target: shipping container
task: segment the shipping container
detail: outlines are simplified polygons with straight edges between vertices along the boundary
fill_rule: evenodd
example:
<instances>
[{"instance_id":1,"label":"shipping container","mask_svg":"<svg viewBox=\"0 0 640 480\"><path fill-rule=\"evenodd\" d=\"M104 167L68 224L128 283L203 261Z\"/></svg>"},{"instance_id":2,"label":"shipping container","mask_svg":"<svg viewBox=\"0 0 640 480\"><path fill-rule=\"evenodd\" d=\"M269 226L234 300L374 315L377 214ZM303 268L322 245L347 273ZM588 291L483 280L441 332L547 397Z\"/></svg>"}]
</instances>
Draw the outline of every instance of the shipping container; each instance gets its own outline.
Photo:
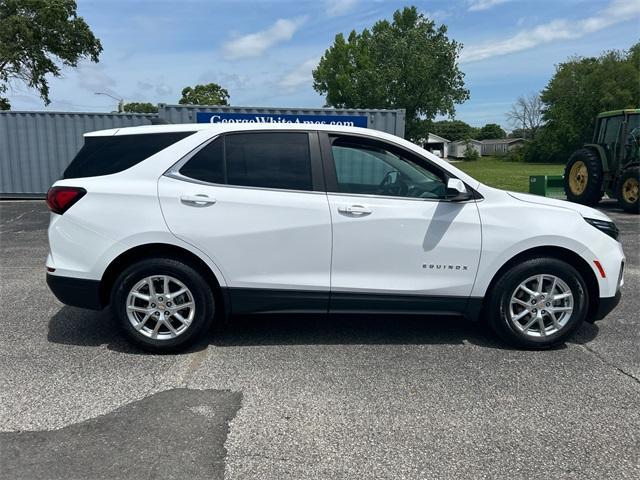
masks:
<instances>
[{"instance_id":1,"label":"shipping container","mask_svg":"<svg viewBox=\"0 0 640 480\"><path fill-rule=\"evenodd\" d=\"M52 183L61 178L63 171L83 145L83 134L92 131L149 124L156 115L120 113L41 112L4 111L0 113L0 197L42 197Z\"/></svg>"},{"instance_id":2,"label":"shipping container","mask_svg":"<svg viewBox=\"0 0 640 480\"><path fill-rule=\"evenodd\" d=\"M37 112L11 111L0 112L0 198L42 197L50 186L61 177L65 169L82 146L84 133L98 130L151 124L152 119L159 118L171 123L226 122L302 122L359 126L376 129L403 137L405 125L405 110L299 109L236 107L226 107L159 104L159 114L55 112L41 111Z\"/></svg>"},{"instance_id":3,"label":"shipping container","mask_svg":"<svg viewBox=\"0 0 640 480\"><path fill-rule=\"evenodd\" d=\"M159 117L172 123L215 123L219 122L260 123L295 123L330 124L365 127L389 133L404 138L405 130L405 109L388 110L376 109L288 108L217 106L177 105L169 105L160 103L158 113Z\"/></svg>"}]
</instances>

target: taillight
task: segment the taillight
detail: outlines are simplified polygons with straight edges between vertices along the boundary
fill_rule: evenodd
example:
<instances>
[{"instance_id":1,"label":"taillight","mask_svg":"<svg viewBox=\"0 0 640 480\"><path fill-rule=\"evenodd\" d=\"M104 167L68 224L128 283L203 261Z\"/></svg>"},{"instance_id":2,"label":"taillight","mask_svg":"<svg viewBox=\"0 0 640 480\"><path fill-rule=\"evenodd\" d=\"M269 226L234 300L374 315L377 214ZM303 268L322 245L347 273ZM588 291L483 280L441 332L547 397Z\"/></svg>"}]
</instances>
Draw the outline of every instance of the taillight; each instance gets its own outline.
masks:
<instances>
[{"instance_id":1,"label":"taillight","mask_svg":"<svg viewBox=\"0 0 640 480\"><path fill-rule=\"evenodd\" d=\"M87 193L84 188L76 187L57 186L49 189L47 193L46 201L47 205L52 212L61 215L69 209L74 204L79 200Z\"/></svg>"}]
</instances>

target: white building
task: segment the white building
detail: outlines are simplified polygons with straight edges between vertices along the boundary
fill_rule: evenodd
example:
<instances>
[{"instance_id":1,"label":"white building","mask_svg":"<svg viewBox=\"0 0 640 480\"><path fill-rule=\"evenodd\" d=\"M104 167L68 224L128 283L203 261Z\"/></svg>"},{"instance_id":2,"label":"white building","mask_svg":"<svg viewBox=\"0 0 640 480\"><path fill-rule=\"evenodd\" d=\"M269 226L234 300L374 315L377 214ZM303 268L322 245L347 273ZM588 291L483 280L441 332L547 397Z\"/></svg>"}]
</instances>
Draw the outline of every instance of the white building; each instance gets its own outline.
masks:
<instances>
[{"instance_id":1,"label":"white building","mask_svg":"<svg viewBox=\"0 0 640 480\"><path fill-rule=\"evenodd\" d=\"M427 140L422 147L441 158L447 158L449 152L449 148L450 140L444 138L434 134L430 133L429 132Z\"/></svg>"},{"instance_id":2,"label":"white building","mask_svg":"<svg viewBox=\"0 0 640 480\"><path fill-rule=\"evenodd\" d=\"M470 140L461 140L455 141L450 143L448 149L448 155L451 157L460 158L464 157L467 147L467 143L473 149L477 151L478 155L482 155L482 143L477 140L472 139Z\"/></svg>"},{"instance_id":3,"label":"white building","mask_svg":"<svg viewBox=\"0 0 640 480\"><path fill-rule=\"evenodd\" d=\"M522 146L526 141L522 138L506 138L502 139L489 139L481 141L482 147L482 155L504 155L515 148Z\"/></svg>"}]
</instances>

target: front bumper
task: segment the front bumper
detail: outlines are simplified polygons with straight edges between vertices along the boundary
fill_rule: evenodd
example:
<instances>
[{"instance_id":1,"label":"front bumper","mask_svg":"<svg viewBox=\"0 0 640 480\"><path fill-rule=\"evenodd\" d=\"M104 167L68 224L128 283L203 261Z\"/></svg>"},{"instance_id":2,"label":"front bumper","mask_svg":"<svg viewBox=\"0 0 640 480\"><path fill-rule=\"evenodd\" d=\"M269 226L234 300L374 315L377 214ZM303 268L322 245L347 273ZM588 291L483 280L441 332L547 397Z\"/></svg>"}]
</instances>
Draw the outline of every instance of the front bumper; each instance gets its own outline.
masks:
<instances>
[{"instance_id":1,"label":"front bumper","mask_svg":"<svg viewBox=\"0 0 640 480\"><path fill-rule=\"evenodd\" d=\"M100 281L76 278L47 274L47 284L58 300L67 305L94 310L101 310L104 306L100 298Z\"/></svg>"},{"instance_id":2,"label":"front bumper","mask_svg":"<svg viewBox=\"0 0 640 480\"><path fill-rule=\"evenodd\" d=\"M600 320L606 317L610 312L614 310L619 303L621 299L621 292L619 289L614 296L610 297L600 298L599 301L598 308L593 319L595 321Z\"/></svg>"}]
</instances>

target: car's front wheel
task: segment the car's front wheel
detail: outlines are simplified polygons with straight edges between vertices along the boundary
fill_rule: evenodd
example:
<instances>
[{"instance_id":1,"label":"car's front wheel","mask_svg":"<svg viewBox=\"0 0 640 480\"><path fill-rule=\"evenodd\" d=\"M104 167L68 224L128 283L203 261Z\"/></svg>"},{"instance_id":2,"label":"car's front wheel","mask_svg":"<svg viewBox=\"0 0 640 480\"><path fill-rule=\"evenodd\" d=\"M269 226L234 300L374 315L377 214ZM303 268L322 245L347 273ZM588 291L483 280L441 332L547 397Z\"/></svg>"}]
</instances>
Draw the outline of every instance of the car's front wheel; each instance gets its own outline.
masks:
<instances>
[{"instance_id":1,"label":"car's front wheel","mask_svg":"<svg viewBox=\"0 0 640 480\"><path fill-rule=\"evenodd\" d=\"M562 343L572 334L585 318L588 310L588 293L585 283L578 271L568 263L554 258L540 258L525 261L514 266L502 274L494 286L490 294L488 307L489 323L499 336L512 345L527 348L548 348Z\"/></svg>"},{"instance_id":2,"label":"car's front wheel","mask_svg":"<svg viewBox=\"0 0 640 480\"><path fill-rule=\"evenodd\" d=\"M198 271L183 262L167 258L153 258L143 260L132 265L120 274L115 283L112 293L111 306L123 329L131 340L139 346L150 351L163 352L175 351L185 348L195 342L210 326L214 312L214 296L206 281Z\"/></svg>"}]
</instances>

